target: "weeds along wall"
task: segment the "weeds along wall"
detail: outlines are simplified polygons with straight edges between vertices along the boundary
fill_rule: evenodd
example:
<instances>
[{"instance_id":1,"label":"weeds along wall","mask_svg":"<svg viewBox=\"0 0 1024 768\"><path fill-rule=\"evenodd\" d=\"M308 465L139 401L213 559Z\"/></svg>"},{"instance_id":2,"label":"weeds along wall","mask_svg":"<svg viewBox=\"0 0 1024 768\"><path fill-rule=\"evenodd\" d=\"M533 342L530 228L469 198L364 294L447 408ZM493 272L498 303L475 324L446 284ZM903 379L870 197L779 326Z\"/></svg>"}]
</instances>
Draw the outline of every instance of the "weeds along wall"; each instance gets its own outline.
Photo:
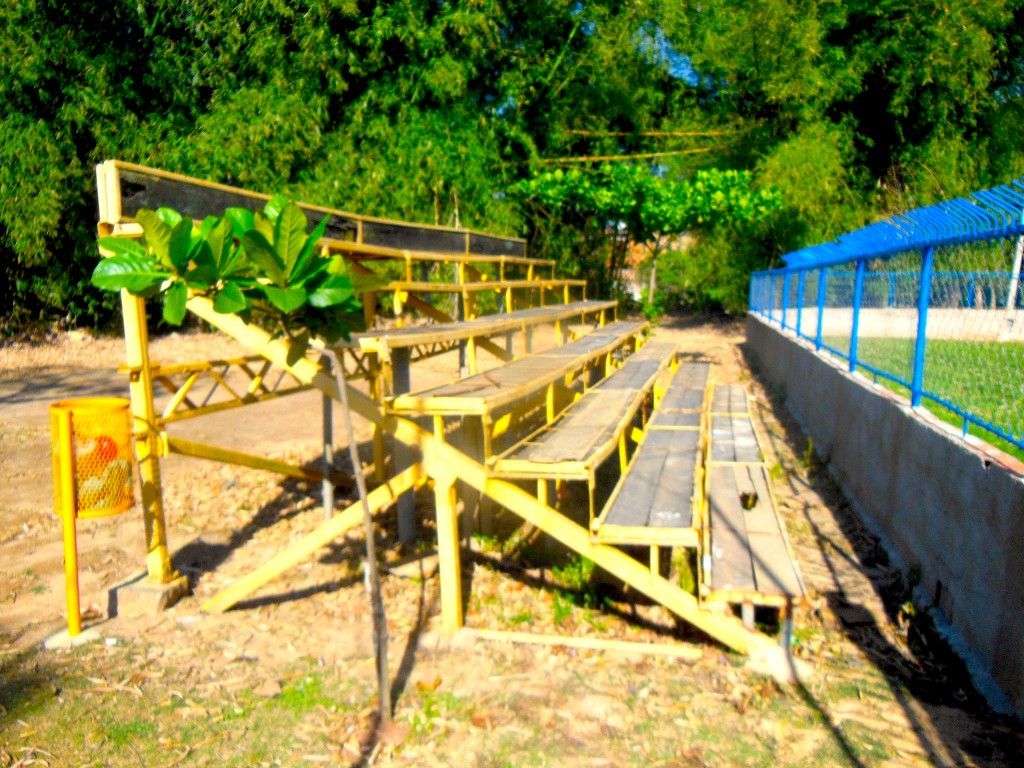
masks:
<instances>
[{"instance_id":1,"label":"weeds along wall","mask_svg":"<svg viewBox=\"0 0 1024 768\"><path fill-rule=\"evenodd\" d=\"M843 236L838 241L787 254L785 268L757 273L751 279L748 324L748 348L767 379L785 393L786 406L803 426L853 504L914 574L921 573L918 596L939 609L959 650L972 664L978 684L998 703L1001 690L1016 713L1024 713L1024 561L1017 554L1024 541L1024 290L1020 283L1024 232L1024 185L1016 183L902 215Z\"/></svg>"}]
</instances>

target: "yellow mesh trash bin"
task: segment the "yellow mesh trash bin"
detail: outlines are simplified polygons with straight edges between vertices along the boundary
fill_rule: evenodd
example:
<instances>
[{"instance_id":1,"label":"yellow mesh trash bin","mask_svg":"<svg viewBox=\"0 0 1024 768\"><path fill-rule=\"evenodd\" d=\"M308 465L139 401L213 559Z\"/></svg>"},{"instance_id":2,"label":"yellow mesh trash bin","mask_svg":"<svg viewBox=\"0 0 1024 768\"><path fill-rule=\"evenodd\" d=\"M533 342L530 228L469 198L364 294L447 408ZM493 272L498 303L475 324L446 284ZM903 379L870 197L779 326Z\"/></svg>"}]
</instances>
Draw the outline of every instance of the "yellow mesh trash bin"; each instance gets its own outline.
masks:
<instances>
[{"instance_id":1,"label":"yellow mesh trash bin","mask_svg":"<svg viewBox=\"0 0 1024 768\"><path fill-rule=\"evenodd\" d=\"M122 398L87 398L51 404L51 423L55 500L55 508L62 517L72 510L75 517L94 518L126 512L134 504L132 461L132 419L129 400Z\"/></svg>"},{"instance_id":2,"label":"yellow mesh trash bin","mask_svg":"<svg viewBox=\"0 0 1024 768\"><path fill-rule=\"evenodd\" d=\"M88 398L61 402L50 405L55 510L63 525L66 595L69 636L81 634L76 526L76 518L96 518L123 513L134 504L132 421L129 400L122 398Z\"/></svg>"}]
</instances>

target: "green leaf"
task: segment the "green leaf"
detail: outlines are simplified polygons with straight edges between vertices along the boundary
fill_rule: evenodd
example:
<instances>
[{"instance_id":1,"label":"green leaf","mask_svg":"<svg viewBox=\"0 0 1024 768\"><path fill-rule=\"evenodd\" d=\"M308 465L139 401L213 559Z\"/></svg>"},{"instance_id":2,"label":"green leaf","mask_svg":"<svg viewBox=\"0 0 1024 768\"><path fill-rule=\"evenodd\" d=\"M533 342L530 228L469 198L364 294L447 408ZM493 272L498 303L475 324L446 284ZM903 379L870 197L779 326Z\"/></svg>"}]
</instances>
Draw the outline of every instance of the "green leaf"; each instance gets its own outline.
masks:
<instances>
[{"instance_id":1,"label":"green leaf","mask_svg":"<svg viewBox=\"0 0 1024 768\"><path fill-rule=\"evenodd\" d=\"M308 302L312 307L323 308L329 307L343 303L354 296L354 289L351 281L347 276L331 275L308 297Z\"/></svg>"},{"instance_id":2,"label":"green leaf","mask_svg":"<svg viewBox=\"0 0 1024 768\"><path fill-rule=\"evenodd\" d=\"M277 193L269 199L264 207L264 211L271 222L276 223L280 215L287 207L290 203L286 197Z\"/></svg>"},{"instance_id":3,"label":"green leaf","mask_svg":"<svg viewBox=\"0 0 1024 768\"><path fill-rule=\"evenodd\" d=\"M185 273L184 278L186 283L195 290L205 290L219 281L219 275L215 265L209 260L196 261L196 266ZM209 250L204 242L202 252L208 254Z\"/></svg>"},{"instance_id":4,"label":"green leaf","mask_svg":"<svg viewBox=\"0 0 1024 768\"><path fill-rule=\"evenodd\" d=\"M119 255L102 260L95 268L91 280L94 286L103 290L114 291L125 289L135 294L141 293L161 284L171 276L166 270L161 268L151 256Z\"/></svg>"},{"instance_id":5,"label":"green leaf","mask_svg":"<svg viewBox=\"0 0 1024 768\"><path fill-rule=\"evenodd\" d=\"M307 291L303 288L280 288L268 285L264 287L264 291L271 304L283 313L290 313L304 306L307 302Z\"/></svg>"},{"instance_id":6,"label":"green leaf","mask_svg":"<svg viewBox=\"0 0 1024 768\"><path fill-rule=\"evenodd\" d=\"M293 281L305 281L322 270L314 256L317 243L322 238L328 224L329 216L325 215L305 241L298 257L289 276Z\"/></svg>"},{"instance_id":7,"label":"green leaf","mask_svg":"<svg viewBox=\"0 0 1024 768\"><path fill-rule=\"evenodd\" d=\"M141 209L136 216L137 220L143 228L144 239L158 261L169 267L174 265L170 258L170 246L172 230L155 211L147 209Z\"/></svg>"},{"instance_id":8,"label":"green leaf","mask_svg":"<svg viewBox=\"0 0 1024 768\"><path fill-rule=\"evenodd\" d=\"M187 267L191 258L192 242L192 222L188 219L181 219L172 229L168 246L168 257L175 268L179 271L184 271ZM160 209L163 211L168 209Z\"/></svg>"},{"instance_id":9,"label":"green leaf","mask_svg":"<svg viewBox=\"0 0 1024 768\"><path fill-rule=\"evenodd\" d=\"M161 207L156 212L160 220L164 222L167 226L173 230L178 226L183 219L182 215L173 209Z\"/></svg>"},{"instance_id":10,"label":"green leaf","mask_svg":"<svg viewBox=\"0 0 1024 768\"><path fill-rule=\"evenodd\" d=\"M285 287L287 283L286 274L274 249L263 234L255 230L249 230L242 239L242 246L250 260L259 270L276 285L281 288Z\"/></svg>"},{"instance_id":11,"label":"green leaf","mask_svg":"<svg viewBox=\"0 0 1024 768\"><path fill-rule=\"evenodd\" d=\"M213 305L215 311L221 314L234 314L242 311L250 307L249 302L239 285L233 282L228 282L219 290L214 298Z\"/></svg>"},{"instance_id":12,"label":"green leaf","mask_svg":"<svg viewBox=\"0 0 1024 768\"><path fill-rule=\"evenodd\" d=\"M305 330L292 339L287 352L286 361L288 365L294 365L304 356L309 345L310 335L309 330Z\"/></svg>"},{"instance_id":13,"label":"green leaf","mask_svg":"<svg viewBox=\"0 0 1024 768\"><path fill-rule=\"evenodd\" d=\"M220 276L224 277L229 275L238 262L238 251L234 244L232 234L232 224L226 217L217 220L207 233L206 238L213 260Z\"/></svg>"},{"instance_id":14,"label":"green leaf","mask_svg":"<svg viewBox=\"0 0 1024 768\"><path fill-rule=\"evenodd\" d=\"M186 305L188 297L188 289L184 282L175 281L166 292L164 296L163 307L163 317L164 321L173 326L179 326L182 322L186 314Z\"/></svg>"},{"instance_id":15,"label":"green leaf","mask_svg":"<svg viewBox=\"0 0 1024 768\"><path fill-rule=\"evenodd\" d=\"M205 217L195 234L197 238L207 239L214 227L216 227L224 219L212 216Z\"/></svg>"},{"instance_id":16,"label":"green leaf","mask_svg":"<svg viewBox=\"0 0 1024 768\"><path fill-rule=\"evenodd\" d=\"M239 207L225 209L225 217L231 224L234 237L241 240L246 233L255 228L254 215L251 210Z\"/></svg>"},{"instance_id":17,"label":"green leaf","mask_svg":"<svg viewBox=\"0 0 1024 768\"><path fill-rule=\"evenodd\" d=\"M272 242L274 238L274 227L273 223L265 213L261 211L255 211L253 214L253 229L263 235L268 242Z\"/></svg>"},{"instance_id":18,"label":"green leaf","mask_svg":"<svg viewBox=\"0 0 1024 768\"><path fill-rule=\"evenodd\" d=\"M128 255L140 257L144 257L147 253L147 249L140 241L121 237L107 236L98 239L97 243L100 248L108 251L116 255Z\"/></svg>"},{"instance_id":19,"label":"green leaf","mask_svg":"<svg viewBox=\"0 0 1024 768\"><path fill-rule=\"evenodd\" d=\"M305 215L297 205L290 203L280 213L275 222L274 231L274 244L275 250L287 273L290 277L307 241L306 234L307 221Z\"/></svg>"}]
</instances>

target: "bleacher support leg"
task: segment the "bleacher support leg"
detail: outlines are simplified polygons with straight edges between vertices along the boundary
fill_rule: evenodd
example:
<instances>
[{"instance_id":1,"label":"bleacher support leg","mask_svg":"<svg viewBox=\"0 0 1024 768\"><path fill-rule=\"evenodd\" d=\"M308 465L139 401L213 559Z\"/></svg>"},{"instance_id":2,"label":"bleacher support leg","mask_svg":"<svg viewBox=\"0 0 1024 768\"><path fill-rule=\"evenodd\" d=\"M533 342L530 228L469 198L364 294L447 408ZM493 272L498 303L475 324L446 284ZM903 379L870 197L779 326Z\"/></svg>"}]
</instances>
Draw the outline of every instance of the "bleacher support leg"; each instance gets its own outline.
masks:
<instances>
[{"instance_id":1,"label":"bleacher support leg","mask_svg":"<svg viewBox=\"0 0 1024 768\"><path fill-rule=\"evenodd\" d=\"M168 584L182 578L172 567L167 544L159 463L158 435L147 426L137 432L135 447L141 479L142 506L146 540L148 577L151 583ZM137 425L153 425L157 419L153 403L151 371L148 350L148 335L144 300L122 291L122 305L126 343L126 361L131 373L131 409Z\"/></svg>"},{"instance_id":2,"label":"bleacher support leg","mask_svg":"<svg viewBox=\"0 0 1024 768\"><path fill-rule=\"evenodd\" d=\"M416 540L415 492L407 491L401 495L397 503L398 537L400 544L413 545ZM393 380L393 390L396 395L408 393L411 389L410 370L411 349L406 348L392 350ZM395 457L395 473L403 471L413 464L411 449L400 441L396 441L394 453Z\"/></svg>"},{"instance_id":3,"label":"bleacher support leg","mask_svg":"<svg viewBox=\"0 0 1024 768\"><path fill-rule=\"evenodd\" d=\"M441 600L442 606L442 624L445 635L452 636L463 626L463 620L459 542L459 531L457 515L457 496L454 477L442 478L435 478L435 496Z\"/></svg>"}]
</instances>

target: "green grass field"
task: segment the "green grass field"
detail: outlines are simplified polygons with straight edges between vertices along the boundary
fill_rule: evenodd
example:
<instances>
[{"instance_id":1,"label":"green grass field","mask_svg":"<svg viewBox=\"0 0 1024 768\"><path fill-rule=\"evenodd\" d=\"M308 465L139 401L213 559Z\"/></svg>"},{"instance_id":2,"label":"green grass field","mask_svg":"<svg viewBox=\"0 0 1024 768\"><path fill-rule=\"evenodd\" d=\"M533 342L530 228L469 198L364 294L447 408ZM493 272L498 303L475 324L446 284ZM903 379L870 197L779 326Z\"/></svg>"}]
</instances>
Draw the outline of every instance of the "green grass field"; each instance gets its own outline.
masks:
<instances>
[{"instance_id":1,"label":"green grass field","mask_svg":"<svg viewBox=\"0 0 1024 768\"><path fill-rule=\"evenodd\" d=\"M1024 441L1024 348L1024 344L974 341L932 340L927 343L924 390L958 405L973 416L996 426ZM858 345L858 361L910 381L913 369L913 339L860 338ZM973 424L968 432L1024 461L1024 450ZM962 427L963 417L926 398L922 401L926 408L947 423ZM849 337L827 337L823 342L838 349L848 349ZM878 378L879 383L909 398L909 389L884 378ZM859 365L860 371L871 378L875 375Z\"/></svg>"}]
</instances>

